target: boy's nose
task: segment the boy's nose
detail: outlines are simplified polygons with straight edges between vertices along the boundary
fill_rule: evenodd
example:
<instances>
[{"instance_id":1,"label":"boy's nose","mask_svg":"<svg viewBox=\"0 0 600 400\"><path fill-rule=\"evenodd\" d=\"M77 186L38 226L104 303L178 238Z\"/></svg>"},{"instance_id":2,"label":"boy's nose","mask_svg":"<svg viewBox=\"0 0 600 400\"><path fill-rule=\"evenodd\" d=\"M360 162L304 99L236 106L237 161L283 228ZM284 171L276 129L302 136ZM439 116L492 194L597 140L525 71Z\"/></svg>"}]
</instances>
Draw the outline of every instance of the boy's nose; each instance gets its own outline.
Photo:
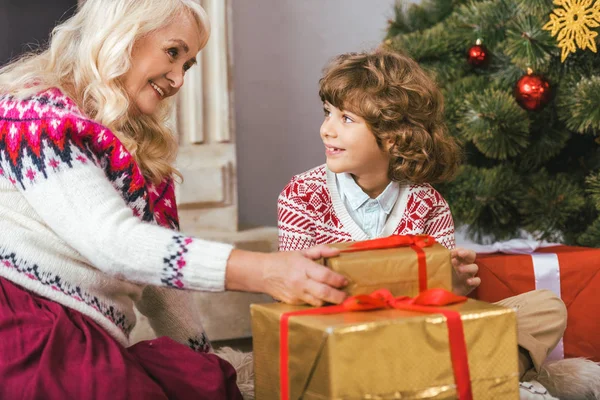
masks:
<instances>
[{"instance_id":1,"label":"boy's nose","mask_svg":"<svg viewBox=\"0 0 600 400\"><path fill-rule=\"evenodd\" d=\"M322 124L320 130L320 134L322 138L329 137L336 137L337 135L335 129L335 128L331 122L326 120Z\"/></svg>"}]
</instances>

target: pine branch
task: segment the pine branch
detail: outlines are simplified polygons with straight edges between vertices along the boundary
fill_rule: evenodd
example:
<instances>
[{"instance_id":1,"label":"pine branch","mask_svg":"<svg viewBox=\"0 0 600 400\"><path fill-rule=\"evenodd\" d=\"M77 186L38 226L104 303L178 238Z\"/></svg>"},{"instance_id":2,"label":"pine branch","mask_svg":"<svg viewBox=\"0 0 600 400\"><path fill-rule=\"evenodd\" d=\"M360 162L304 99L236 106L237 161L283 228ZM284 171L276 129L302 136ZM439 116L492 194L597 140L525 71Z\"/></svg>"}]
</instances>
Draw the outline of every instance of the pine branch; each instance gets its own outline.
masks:
<instances>
[{"instance_id":1,"label":"pine branch","mask_svg":"<svg viewBox=\"0 0 600 400\"><path fill-rule=\"evenodd\" d=\"M493 235L496 240L506 239L515 236L519 226L518 209L520 202L518 189L521 179L509 166L499 166L488 169L469 166L463 166L457 179L450 184L439 186L440 193L448 200L454 216L459 223L468 225L468 233L471 238L477 240L486 235Z\"/></svg>"},{"instance_id":2,"label":"pine branch","mask_svg":"<svg viewBox=\"0 0 600 400\"><path fill-rule=\"evenodd\" d=\"M572 130L581 134L592 133L600 134L600 76L594 76L590 78L582 78L578 83L562 88L560 97L557 101L559 106L558 111L560 119L565 122L567 127Z\"/></svg>"},{"instance_id":3,"label":"pine branch","mask_svg":"<svg viewBox=\"0 0 600 400\"><path fill-rule=\"evenodd\" d=\"M519 168L525 171L533 171L559 154L564 147L570 137L571 133L560 122L553 119L553 111L548 108L537 115L535 115L535 119L531 122L531 127L530 135L531 139L529 147L519 155Z\"/></svg>"},{"instance_id":4,"label":"pine branch","mask_svg":"<svg viewBox=\"0 0 600 400\"><path fill-rule=\"evenodd\" d=\"M470 2L457 8L455 12L448 18L448 24L450 28L455 29L464 30L468 29L470 41L472 44L478 39L484 39L484 44L490 48L493 48L505 38L505 24L517 16L517 7L511 0L491 0L490 1L474 2Z\"/></svg>"},{"instance_id":5,"label":"pine branch","mask_svg":"<svg viewBox=\"0 0 600 400\"><path fill-rule=\"evenodd\" d=\"M413 32L426 29L444 20L453 11L455 1L449 0L425 0L418 4L405 2L407 1L398 0L394 8L395 16L394 20L390 22L386 39L390 39L400 34Z\"/></svg>"},{"instance_id":6,"label":"pine branch","mask_svg":"<svg viewBox=\"0 0 600 400\"><path fill-rule=\"evenodd\" d=\"M559 154L546 163L546 167L551 174L566 173L570 175L572 180L580 181L582 184L591 171L600 170L600 150L595 138L590 135L581 135L571 133L567 142Z\"/></svg>"},{"instance_id":7,"label":"pine branch","mask_svg":"<svg viewBox=\"0 0 600 400\"><path fill-rule=\"evenodd\" d=\"M515 65L525 70L529 67L537 71L547 66L551 59L552 50L556 48L554 39L550 36L548 32L542 29L543 24L541 20L531 15L520 15L507 24L506 35L505 53Z\"/></svg>"},{"instance_id":8,"label":"pine branch","mask_svg":"<svg viewBox=\"0 0 600 400\"><path fill-rule=\"evenodd\" d=\"M588 50L586 51L578 51L570 55L564 63L561 63L562 71L566 76L576 81L581 77L590 77L600 75L600 57L598 53L594 53ZM600 48L600 35L596 36L597 48ZM556 49L557 59L559 58L560 51L557 47Z\"/></svg>"},{"instance_id":9,"label":"pine branch","mask_svg":"<svg viewBox=\"0 0 600 400\"><path fill-rule=\"evenodd\" d=\"M540 19L544 20L548 18L549 10L553 9L553 0L516 0L518 8L520 14L530 14Z\"/></svg>"},{"instance_id":10,"label":"pine branch","mask_svg":"<svg viewBox=\"0 0 600 400\"><path fill-rule=\"evenodd\" d=\"M390 49L406 53L420 63L425 63L438 60L444 60L447 56L466 51L469 40L462 39L459 30L449 31L445 24L440 23L426 30L413 32L386 40L385 44Z\"/></svg>"},{"instance_id":11,"label":"pine branch","mask_svg":"<svg viewBox=\"0 0 600 400\"><path fill-rule=\"evenodd\" d=\"M588 176L585 181L586 185L586 191L590 196L590 198L594 205L596 209L600 211L600 170Z\"/></svg>"},{"instance_id":12,"label":"pine branch","mask_svg":"<svg viewBox=\"0 0 600 400\"><path fill-rule=\"evenodd\" d=\"M487 89L481 93L471 93L466 96L462 120L457 126L465 140L471 140L480 151L489 158L501 160L516 156L524 150L529 144L529 120L526 112L517 105L512 95L503 91L491 89Z\"/></svg>"},{"instance_id":13,"label":"pine branch","mask_svg":"<svg viewBox=\"0 0 600 400\"><path fill-rule=\"evenodd\" d=\"M465 97L472 92L483 92L488 85L488 80L483 76L473 75L469 75L461 79L441 81L445 103L445 113L447 124L452 135L459 139L462 137L458 125L462 118L465 106Z\"/></svg>"},{"instance_id":14,"label":"pine branch","mask_svg":"<svg viewBox=\"0 0 600 400\"><path fill-rule=\"evenodd\" d=\"M582 246L593 247L600 247L600 218L597 218L592 224L588 226L584 233L578 238L576 243Z\"/></svg>"},{"instance_id":15,"label":"pine branch","mask_svg":"<svg viewBox=\"0 0 600 400\"><path fill-rule=\"evenodd\" d=\"M443 60L427 60L420 63L421 67L437 82L439 87L443 89L448 82L454 82L461 81L468 73L468 68L465 67L465 58L463 54L455 54L453 55L449 55Z\"/></svg>"},{"instance_id":16,"label":"pine branch","mask_svg":"<svg viewBox=\"0 0 600 400\"><path fill-rule=\"evenodd\" d=\"M531 122L530 127L530 146L524 151L520 155L516 160L519 169L528 173L537 171L548 162L552 164L553 158L559 155L564 149L571 137L571 133L557 117L556 107L555 103L551 103L540 111L528 113ZM563 171L554 171L557 173Z\"/></svg>"},{"instance_id":17,"label":"pine branch","mask_svg":"<svg viewBox=\"0 0 600 400\"><path fill-rule=\"evenodd\" d=\"M561 241L564 236L563 231L569 228L566 223L573 216L580 213L585 204L584 192L582 188L572 181L572 178L565 174L559 174L553 177L549 176L545 170L533 175L529 181L529 187L524 196L521 210L524 226L527 231L533 232L538 239L552 241Z\"/></svg>"},{"instance_id":18,"label":"pine branch","mask_svg":"<svg viewBox=\"0 0 600 400\"><path fill-rule=\"evenodd\" d=\"M511 63L511 59L505 54L504 46L508 43L505 42L501 42L492 53L492 61L490 67L490 74L497 87L510 88L514 87L515 83L523 74L523 69Z\"/></svg>"},{"instance_id":19,"label":"pine branch","mask_svg":"<svg viewBox=\"0 0 600 400\"><path fill-rule=\"evenodd\" d=\"M562 243L570 245L578 245L581 239L586 233L591 223L597 219L599 215L598 212L592 204L589 198L585 198L586 202L585 206L580 209L579 212L570 217L565 223L566 227L563 231L563 235L564 239ZM598 241L594 244L589 244L589 246L596 247L600 246L600 241Z\"/></svg>"}]
</instances>

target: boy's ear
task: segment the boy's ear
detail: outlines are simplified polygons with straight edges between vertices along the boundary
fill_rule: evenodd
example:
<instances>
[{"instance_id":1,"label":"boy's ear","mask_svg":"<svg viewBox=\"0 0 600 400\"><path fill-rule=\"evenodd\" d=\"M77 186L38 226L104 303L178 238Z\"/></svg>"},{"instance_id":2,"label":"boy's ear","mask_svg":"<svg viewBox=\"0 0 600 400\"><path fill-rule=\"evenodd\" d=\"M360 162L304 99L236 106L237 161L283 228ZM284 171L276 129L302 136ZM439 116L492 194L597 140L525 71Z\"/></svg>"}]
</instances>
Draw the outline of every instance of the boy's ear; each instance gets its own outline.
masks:
<instances>
[{"instance_id":1,"label":"boy's ear","mask_svg":"<svg viewBox=\"0 0 600 400\"><path fill-rule=\"evenodd\" d=\"M383 142L383 145L386 152L390 152L389 151L394 144L396 142L391 138L388 139Z\"/></svg>"}]
</instances>

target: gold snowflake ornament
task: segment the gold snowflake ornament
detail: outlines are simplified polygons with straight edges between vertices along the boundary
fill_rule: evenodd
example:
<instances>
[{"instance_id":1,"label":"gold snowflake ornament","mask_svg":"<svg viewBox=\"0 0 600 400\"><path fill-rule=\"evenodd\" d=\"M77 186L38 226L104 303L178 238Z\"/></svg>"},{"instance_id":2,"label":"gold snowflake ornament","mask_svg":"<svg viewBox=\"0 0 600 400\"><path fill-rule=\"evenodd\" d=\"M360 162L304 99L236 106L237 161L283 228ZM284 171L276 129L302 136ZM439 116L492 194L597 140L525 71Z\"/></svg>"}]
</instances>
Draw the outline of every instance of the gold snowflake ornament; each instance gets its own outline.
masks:
<instances>
[{"instance_id":1,"label":"gold snowflake ornament","mask_svg":"<svg viewBox=\"0 0 600 400\"><path fill-rule=\"evenodd\" d=\"M554 9L550 16L550 20L544 25L543 29L550 31L553 37L557 35L558 47L562 49L561 56L561 62L564 62L567 57L570 53L575 53L577 47L583 50L588 48L595 53L597 52L595 37L598 36L598 32L589 30L600 26L600 0L554 0L553 3L561 8Z\"/></svg>"}]
</instances>

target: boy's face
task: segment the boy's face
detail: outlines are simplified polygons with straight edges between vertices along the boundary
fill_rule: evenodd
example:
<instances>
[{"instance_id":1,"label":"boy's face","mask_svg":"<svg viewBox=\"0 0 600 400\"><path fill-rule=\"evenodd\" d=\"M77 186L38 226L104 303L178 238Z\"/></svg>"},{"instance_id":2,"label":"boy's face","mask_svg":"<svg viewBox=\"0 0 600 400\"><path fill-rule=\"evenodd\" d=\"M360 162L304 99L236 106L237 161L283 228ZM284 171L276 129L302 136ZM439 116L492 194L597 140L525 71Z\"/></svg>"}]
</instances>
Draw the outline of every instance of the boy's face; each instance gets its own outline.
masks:
<instances>
[{"instance_id":1,"label":"boy's face","mask_svg":"<svg viewBox=\"0 0 600 400\"><path fill-rule=\"evenodd\" d=\"M383 150L378 146L375 137L367 125L364 119L353 113L339 109L326 102L324 106L325 117L320 129L320 135L325 145L328 168L335 173L350 173L356 176L379 174L387 174L390 158L387 148Z\"/></svg>"}]
</instances>

